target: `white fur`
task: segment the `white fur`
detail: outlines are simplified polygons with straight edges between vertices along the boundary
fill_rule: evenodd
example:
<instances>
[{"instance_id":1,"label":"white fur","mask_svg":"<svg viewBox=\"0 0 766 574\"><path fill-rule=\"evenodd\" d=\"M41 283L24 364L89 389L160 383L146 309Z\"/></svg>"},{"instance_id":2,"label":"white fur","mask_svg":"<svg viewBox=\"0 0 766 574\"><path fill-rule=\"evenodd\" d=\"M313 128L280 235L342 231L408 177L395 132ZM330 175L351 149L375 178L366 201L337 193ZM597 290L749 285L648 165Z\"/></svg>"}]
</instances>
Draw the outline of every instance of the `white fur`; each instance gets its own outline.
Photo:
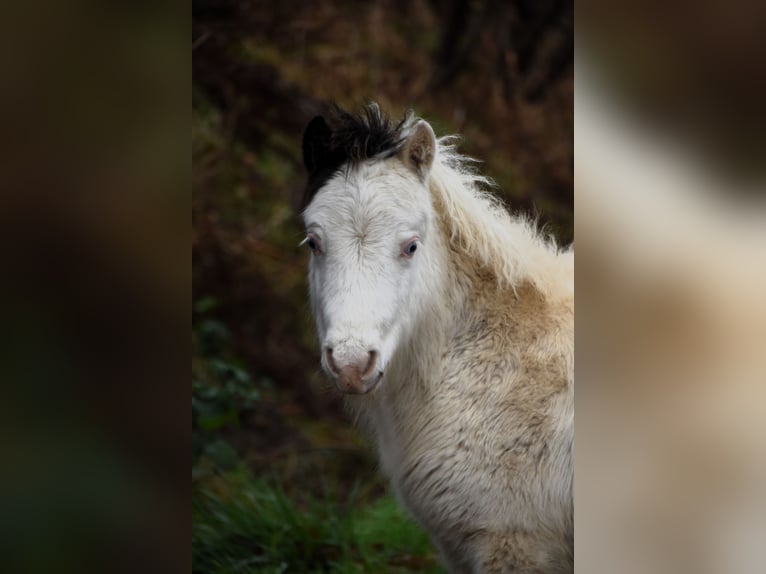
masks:
<instances>
[{"instance_id":1,"label":"white fur","mask_svg":"<svg viewBox=\"0 0 766 574\"><path fill-rule=\"evenodd\" d=\"M399 156L345 167L320 190L303 214L307 230L320 237L322 253L313 255L309 272L311 300L322 348L331 347L337 360L354 360L376 349L381 380L369 394L349 397L348 406L360 424L375 436L382 466L401 501L430 534L451 572L564 572L572 570L573 323L573 251L560 252L553 243L541 237L527 220L511 217L492 196L479 189L485 183L444 139L432 142L435 159L425 177ZM402 257L400 246L414 236L421 239L413 258Z\"/></svg>"}]
</instances>

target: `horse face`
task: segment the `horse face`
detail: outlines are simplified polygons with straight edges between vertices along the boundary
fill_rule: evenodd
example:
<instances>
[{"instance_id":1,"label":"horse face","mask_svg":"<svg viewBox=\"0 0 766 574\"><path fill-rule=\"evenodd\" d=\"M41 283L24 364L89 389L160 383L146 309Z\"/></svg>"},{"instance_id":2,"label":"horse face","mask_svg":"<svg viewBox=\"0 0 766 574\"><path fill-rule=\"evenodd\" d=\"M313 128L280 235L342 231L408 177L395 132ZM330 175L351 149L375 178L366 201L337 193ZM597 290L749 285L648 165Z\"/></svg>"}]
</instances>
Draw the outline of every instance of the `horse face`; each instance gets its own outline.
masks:
<instances>
[{"instance_id":1,"label":"horse face","mask_svg":"<svg viewBox=\"0 0 766 574\"><path fill-rule=\"evenodd\" d=\"M312 251L309 272L310 295L322 350L322 366L334 379L339 390L350 393L365 393L374 388L384 374L387 365L403 339L409 334L413 320L428 293L426 277L435 260L429 254L429 234L434 216L426 180L398 157L380 161L371 161L340 172L319 191L303 214L307 233L306 243Z\"/></svg>"}]
</instances>

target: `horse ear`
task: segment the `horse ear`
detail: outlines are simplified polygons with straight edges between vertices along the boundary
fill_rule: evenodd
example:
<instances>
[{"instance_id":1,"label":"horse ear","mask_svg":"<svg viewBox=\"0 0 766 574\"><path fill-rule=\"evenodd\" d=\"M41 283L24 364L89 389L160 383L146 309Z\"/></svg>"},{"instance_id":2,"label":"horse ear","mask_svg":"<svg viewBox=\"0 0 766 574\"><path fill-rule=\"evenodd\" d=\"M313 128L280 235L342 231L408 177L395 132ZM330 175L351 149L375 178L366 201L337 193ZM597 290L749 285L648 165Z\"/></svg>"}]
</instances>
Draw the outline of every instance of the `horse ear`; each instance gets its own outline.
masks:
<instances>
[{"instance_id":1,"label":"horse ear","mask_svg":"<svg viewBox=\"0 0 766 574\"><path fill-rule=\"evenodd\" d=\"M304 133L302 145L303 157L304 164L309 173L313 173L322 162L323 158L327 155L329 148L332 133L325 120L322 116L316 116L309 122Z\"/></svg>"},{"instance_id":2,"label":"horse ear","mask_svg":"<svg viewBox=\"0 0 766 574\"><path fill-rule=\"evenodd\" d=\"M424 120L420 120L415 127L411 134L407 139L401 151L401 158L404 163L412 169L424 180L425 180L432 166L436 149L436 138L433 130L429 124Z\"/></svg>"}]
</instances>

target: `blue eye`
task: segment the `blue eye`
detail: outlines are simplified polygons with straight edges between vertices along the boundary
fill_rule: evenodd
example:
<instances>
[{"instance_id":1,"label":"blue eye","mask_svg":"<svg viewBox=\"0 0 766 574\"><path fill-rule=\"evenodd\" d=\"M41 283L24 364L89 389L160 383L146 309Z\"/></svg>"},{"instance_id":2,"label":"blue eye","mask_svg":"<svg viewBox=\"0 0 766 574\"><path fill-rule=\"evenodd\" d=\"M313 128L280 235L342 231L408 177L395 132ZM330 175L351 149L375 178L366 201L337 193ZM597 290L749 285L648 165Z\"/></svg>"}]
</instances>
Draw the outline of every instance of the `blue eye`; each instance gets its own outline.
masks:
<instances>
[{"instance_id":1,"label":"blue eye","mask_svg":"<svg viewBox=\"0 0 766 574\"><path fill-rule=\"evenodd\" d=\"M407 258L411 258L418 249L418 240L414 239L403 244L401 252L403 256Z\"/></svg>"}]
</instances>

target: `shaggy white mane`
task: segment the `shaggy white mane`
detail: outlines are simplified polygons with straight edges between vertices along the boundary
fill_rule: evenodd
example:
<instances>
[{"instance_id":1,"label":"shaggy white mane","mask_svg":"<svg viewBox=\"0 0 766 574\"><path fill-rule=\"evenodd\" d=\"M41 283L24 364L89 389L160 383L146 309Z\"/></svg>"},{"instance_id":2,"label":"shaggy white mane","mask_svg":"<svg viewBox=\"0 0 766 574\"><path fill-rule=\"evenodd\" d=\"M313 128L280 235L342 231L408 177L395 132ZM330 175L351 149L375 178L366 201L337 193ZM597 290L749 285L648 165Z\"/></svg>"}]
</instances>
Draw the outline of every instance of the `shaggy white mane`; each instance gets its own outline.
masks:
<instances>
[{"instance_id":1,"label":"shaggy white mane","mask_svg":"<svg viewBox=\"0 0 766 574\"><path fill-rule=\"evenodd\" d=\"M430 175L430 186L435 205L450 233L450 239L495 276L499 287L514 289L525 281L531 283L545 298L554 299L573 295L574 252L571 247L564 250L559 249L552 238L541 234L534 222L523 216L511 215L497 197L485 189L494 185L489 179L476 173L471 159L456 152L456 135L439 138L433 166Z\"/></svg>"}]
</instances>

